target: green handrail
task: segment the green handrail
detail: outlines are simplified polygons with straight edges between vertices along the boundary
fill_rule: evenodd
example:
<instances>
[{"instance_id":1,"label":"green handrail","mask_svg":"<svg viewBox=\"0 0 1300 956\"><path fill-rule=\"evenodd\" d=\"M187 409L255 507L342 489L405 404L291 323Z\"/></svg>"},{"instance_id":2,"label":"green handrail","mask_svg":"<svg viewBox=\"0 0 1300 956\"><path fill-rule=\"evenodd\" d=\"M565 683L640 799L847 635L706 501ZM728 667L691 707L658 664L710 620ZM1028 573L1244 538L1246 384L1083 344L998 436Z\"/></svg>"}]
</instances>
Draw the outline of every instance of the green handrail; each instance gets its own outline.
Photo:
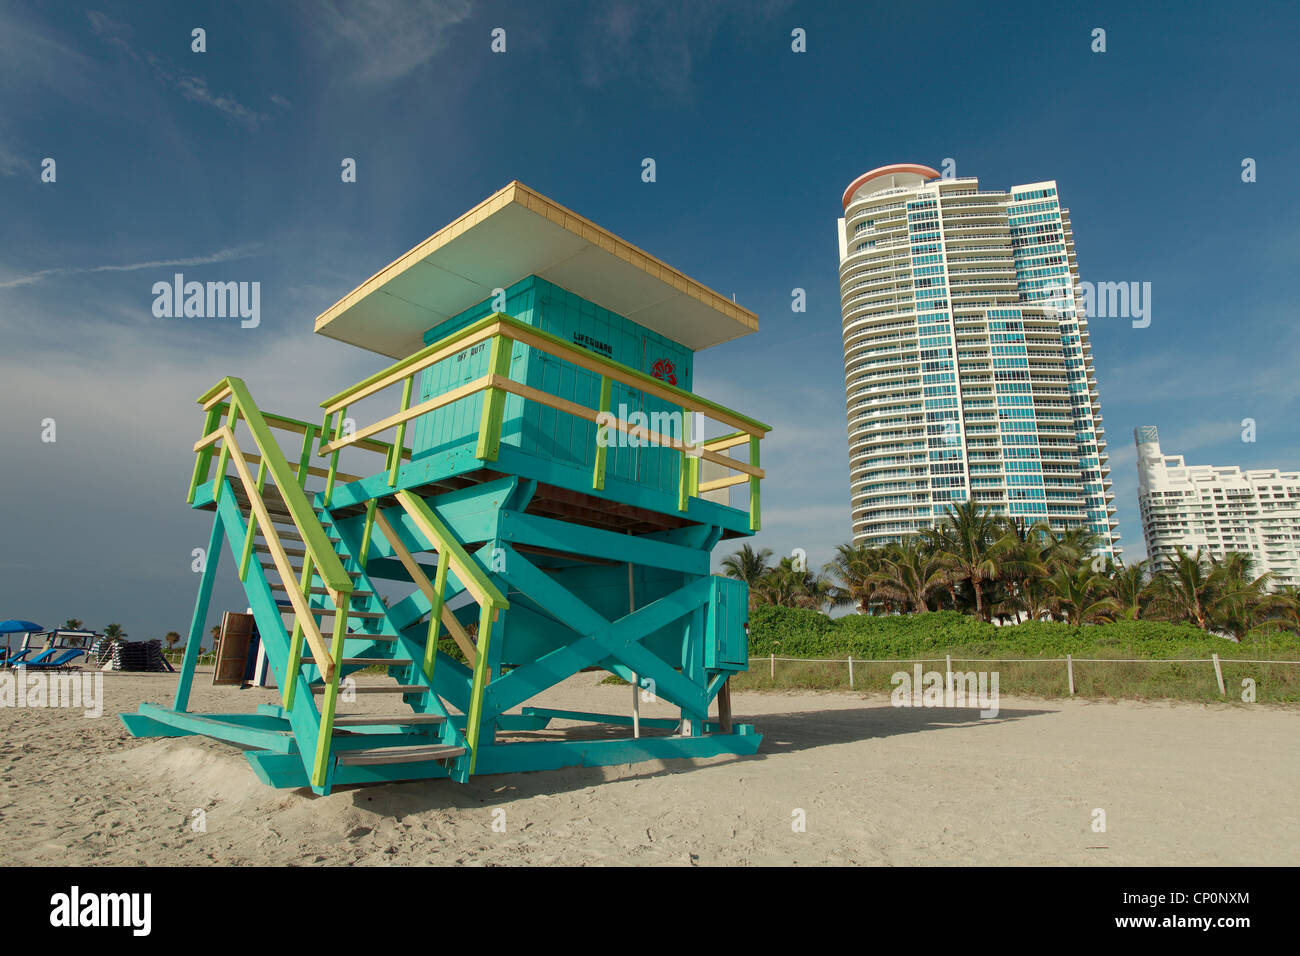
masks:
<instances>
[{"instance_id":1,"label":"green handrail","mask_svg":"<svg viewBox=\"0 0 1300 956\"><path fill-rule=\"evenodd\" d=\"M334 603L334 631L330 654L332 668L319 711L318 736L311 780L314 786L323 786L328 774L335 706L337 701L353 582L333 548L302 486L305 482L304 454L297 474L290 466L268 423L268 418L302 427L305 448L310 447L314 426L277 416L264 415L255 404L244 382L237 377L226 377L199 400L204 404L223 392L229 392L228 425L232 433L238 417L242 416L252 435L260 456L259 480L248 494L257 494L267 474L273 479L294 524L304 543L305 557L300 591L308 595L313 574L321 579ZM289 657L301 660L301 622L296 611ZM291 666L286 682L285 699L291 705L296 685L296 668ZM230 452L229 444L223 440L217 475L223 475ZM209 410L208 422L212 423L214 410L219 424L220 404ZM207 470L196 468L194 476L196 482ZM256 526L250 522L248 537L249 541Z\"/></svg>"},{"instance_id":2,"label":"green handrail","mask_svg":"<svg viewBox=\"0 0 1300 956\"><path fill-rule=\"evenodd\" d=\"M334 591L351 591L352 583L338 556L333 549L306 494L298 484L298 477L289 465L264 416L256 406L244 382L236 377L229 377L224 380L231 388L232 404L237 404L272 477L299 532L325 586Z\"/></svg>"},{"instance_id":3,"label":"green handrail","mask_svg":"<svg viewBox=\"0 0 1300 956\"><path fill-rule=\"evenodd\" d=\"M488 660L492 627L500 611L508 609L509 602L479 565L465 550L459 541L422 498L406 489L395 494L399 503L438 551L439 561L432 612L425 662L426 674L431 672L433 659L428 649L435 647L446 572L448 565L480 605L480 618L471 691L466 724L465 739L470 752L469 773L474 773L478 754L482 712L489 676Z\"/></svg>"},{"instance_id":4,"label":"green handrail","mask_svg":"<svg viewBox=\"0 0 1300 956\"><path fill-rule=\"evenodd\" d=\"M418 364L428 357L462 340L475 335L496 323L542 339L557 352L599 365L641 384L670 393L679 403L697 410L717 412L740 421L750 427L766 432L771 431L771 426L661 380L615 360L598 355L572 344L557 336L522 322L504 313L494 313L414 353L406 358L329 398L320 403L322 408L331 408L365 390L374 384Z\"/></svg>"}]
</instances>

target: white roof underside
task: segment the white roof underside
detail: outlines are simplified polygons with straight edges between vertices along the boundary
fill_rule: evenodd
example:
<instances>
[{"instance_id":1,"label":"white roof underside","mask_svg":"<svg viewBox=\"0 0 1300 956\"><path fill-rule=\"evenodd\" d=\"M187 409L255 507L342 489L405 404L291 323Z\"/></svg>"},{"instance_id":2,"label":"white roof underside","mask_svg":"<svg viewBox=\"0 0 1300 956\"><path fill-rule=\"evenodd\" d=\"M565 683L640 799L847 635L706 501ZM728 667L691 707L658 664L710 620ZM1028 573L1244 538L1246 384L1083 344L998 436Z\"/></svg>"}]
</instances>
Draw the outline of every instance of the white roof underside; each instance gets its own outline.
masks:
<instances>
[{"instance_id":1,"label":"white roof underside","mask_svg":"<svg viewBox=\"0 0 1300 956\"><path fill-rule=\"evenodd\" d=\"M535 275L697 351L758 330L756 315L558 204L515 181L372 277L316 319L315 332L399 359L423 347L424 332L530 275Z\"/></svg>"}]
</instances>

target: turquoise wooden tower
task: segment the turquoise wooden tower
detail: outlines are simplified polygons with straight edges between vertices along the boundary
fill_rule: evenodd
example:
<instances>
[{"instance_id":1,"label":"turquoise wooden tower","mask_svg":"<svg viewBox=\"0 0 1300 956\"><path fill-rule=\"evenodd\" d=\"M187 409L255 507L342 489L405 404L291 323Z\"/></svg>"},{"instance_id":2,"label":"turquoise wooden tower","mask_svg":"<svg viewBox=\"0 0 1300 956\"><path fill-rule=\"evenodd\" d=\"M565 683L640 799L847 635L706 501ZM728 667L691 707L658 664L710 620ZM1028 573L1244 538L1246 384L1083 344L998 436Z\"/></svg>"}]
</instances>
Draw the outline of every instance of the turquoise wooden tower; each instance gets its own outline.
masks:
<instances>
[{"instance_id":1,"label":"turquoise wooden tower","mask_svg":"<svg viewBox=\"0 0 1300 956\"><path fill-rule=\"evenodd\" d=\"M731 721L728 678L747 667L747 590L743 583L710 574L710 553L720 539L753 534L759 527L760 443L769 426L697 396L692 389L695 352L757 330L755 315L520 183L512 183L373 276L316 320L317 333L397 359L396 364L323 401L323 420L315 424L262 411L242 379L226 377L198 399L206 414L189 492L191 506L214 513L211 536L175 699L170 706L147 704L121 718L134 736L204 735L241 745L259 778L276 787L310 786L320 794L338 785L611 764L756 752L760 739L751 726ZM282 702L247 714L191 714L188 699L223 542L247 595ZM627 713L581 713L522 705L583 669L609 671L634 684ZM535 739L556 718L627 728L623 735L573 732ZM653 693L680 716L641 719L636 702ZM354 680L362 668L389 680Z\"/></svg>"}]
</instances>

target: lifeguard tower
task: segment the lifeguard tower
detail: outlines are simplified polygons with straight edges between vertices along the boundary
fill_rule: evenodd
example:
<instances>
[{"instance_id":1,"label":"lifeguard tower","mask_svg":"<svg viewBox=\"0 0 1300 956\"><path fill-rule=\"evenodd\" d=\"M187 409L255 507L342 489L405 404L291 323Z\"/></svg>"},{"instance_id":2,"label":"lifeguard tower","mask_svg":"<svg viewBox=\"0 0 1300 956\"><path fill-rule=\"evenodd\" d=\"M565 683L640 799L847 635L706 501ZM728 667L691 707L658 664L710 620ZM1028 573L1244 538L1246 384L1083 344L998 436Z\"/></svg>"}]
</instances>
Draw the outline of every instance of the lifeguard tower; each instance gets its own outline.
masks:
<instances>
[{"instance_id":1,"label":"lifeguard tower","mask_svg":"<svg viewBox=\"0 0 1300 956\"><path fill-rule=\"evenodd\" d=\"M318 794L348 784L598 765L755 752L761 739L749 725L731 723L728 678L747 667L747 591L744 583L710 574L710 552L721 539L753 534L760 527L760 443L769 426L693 394L694 353L757 330L755 315L569 210L515 181L367 280L316 320L315 332L396 359L394 365L323 401L319 425L261 411L243 380L226 377L197 399L206 414L187 500L215 515L177 692L171 707L149 704L121 718L134 736L204 735L241 745L259 778L276 787L311 786ZM188 700L223 541L245 589L282 700L250 714L190 714ZM629 710L616 715L519 706L582 670L605 670L632 682ZM622 736L574 733L533 740L555 718L628 728ZM668 702L680 716L640 719L637 692ZM366 668L390 680L354 680Z\"/></svg>"}]
</instances>

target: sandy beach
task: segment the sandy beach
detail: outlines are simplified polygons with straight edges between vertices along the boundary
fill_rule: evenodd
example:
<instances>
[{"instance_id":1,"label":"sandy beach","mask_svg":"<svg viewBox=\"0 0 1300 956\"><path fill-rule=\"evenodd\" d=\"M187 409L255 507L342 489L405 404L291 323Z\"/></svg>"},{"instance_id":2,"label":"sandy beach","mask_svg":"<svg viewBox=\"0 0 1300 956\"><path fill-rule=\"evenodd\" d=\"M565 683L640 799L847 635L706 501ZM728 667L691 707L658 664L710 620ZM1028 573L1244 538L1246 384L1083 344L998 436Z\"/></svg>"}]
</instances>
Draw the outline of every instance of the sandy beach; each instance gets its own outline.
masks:
<instances>
[{"instance_id":1,"label":"sandy beach","mask_svg":"<svg viewBox=\"0 0 1300 956\"><path fill-rule=\"evenodd\" d=\"M1038 701L1003 697L998 718L981 721L973 710L894 709L885 696L842 693L737 693L733 701L737 719L756 724L765 739L757 756L481 777L464 786L446 780L341 789L326 797L261 785L238 749L205 738L135 739L115 716L145 701L170 702L175 675L107 674L104 717L87 720L79 710L0 708L0 865L488 864L737 865L839 864L1296 865L1300 860L1300 766L1296 748L1300 713L1282 707L1062 700ZM539 706L622 713L629 706L627 687L601 686L597 674L578 674L536 700ZM198 673L190 710L246 712L276 699L273 691L214 688ZM1093 832L1094 809L1105 810L1106 832ZM791 827L798 809L806 813L806 833ZM671 713L663 704L643 706L646 716ZM206 831L192 827L200 810Z\"/></svg>"}]
</instances>

